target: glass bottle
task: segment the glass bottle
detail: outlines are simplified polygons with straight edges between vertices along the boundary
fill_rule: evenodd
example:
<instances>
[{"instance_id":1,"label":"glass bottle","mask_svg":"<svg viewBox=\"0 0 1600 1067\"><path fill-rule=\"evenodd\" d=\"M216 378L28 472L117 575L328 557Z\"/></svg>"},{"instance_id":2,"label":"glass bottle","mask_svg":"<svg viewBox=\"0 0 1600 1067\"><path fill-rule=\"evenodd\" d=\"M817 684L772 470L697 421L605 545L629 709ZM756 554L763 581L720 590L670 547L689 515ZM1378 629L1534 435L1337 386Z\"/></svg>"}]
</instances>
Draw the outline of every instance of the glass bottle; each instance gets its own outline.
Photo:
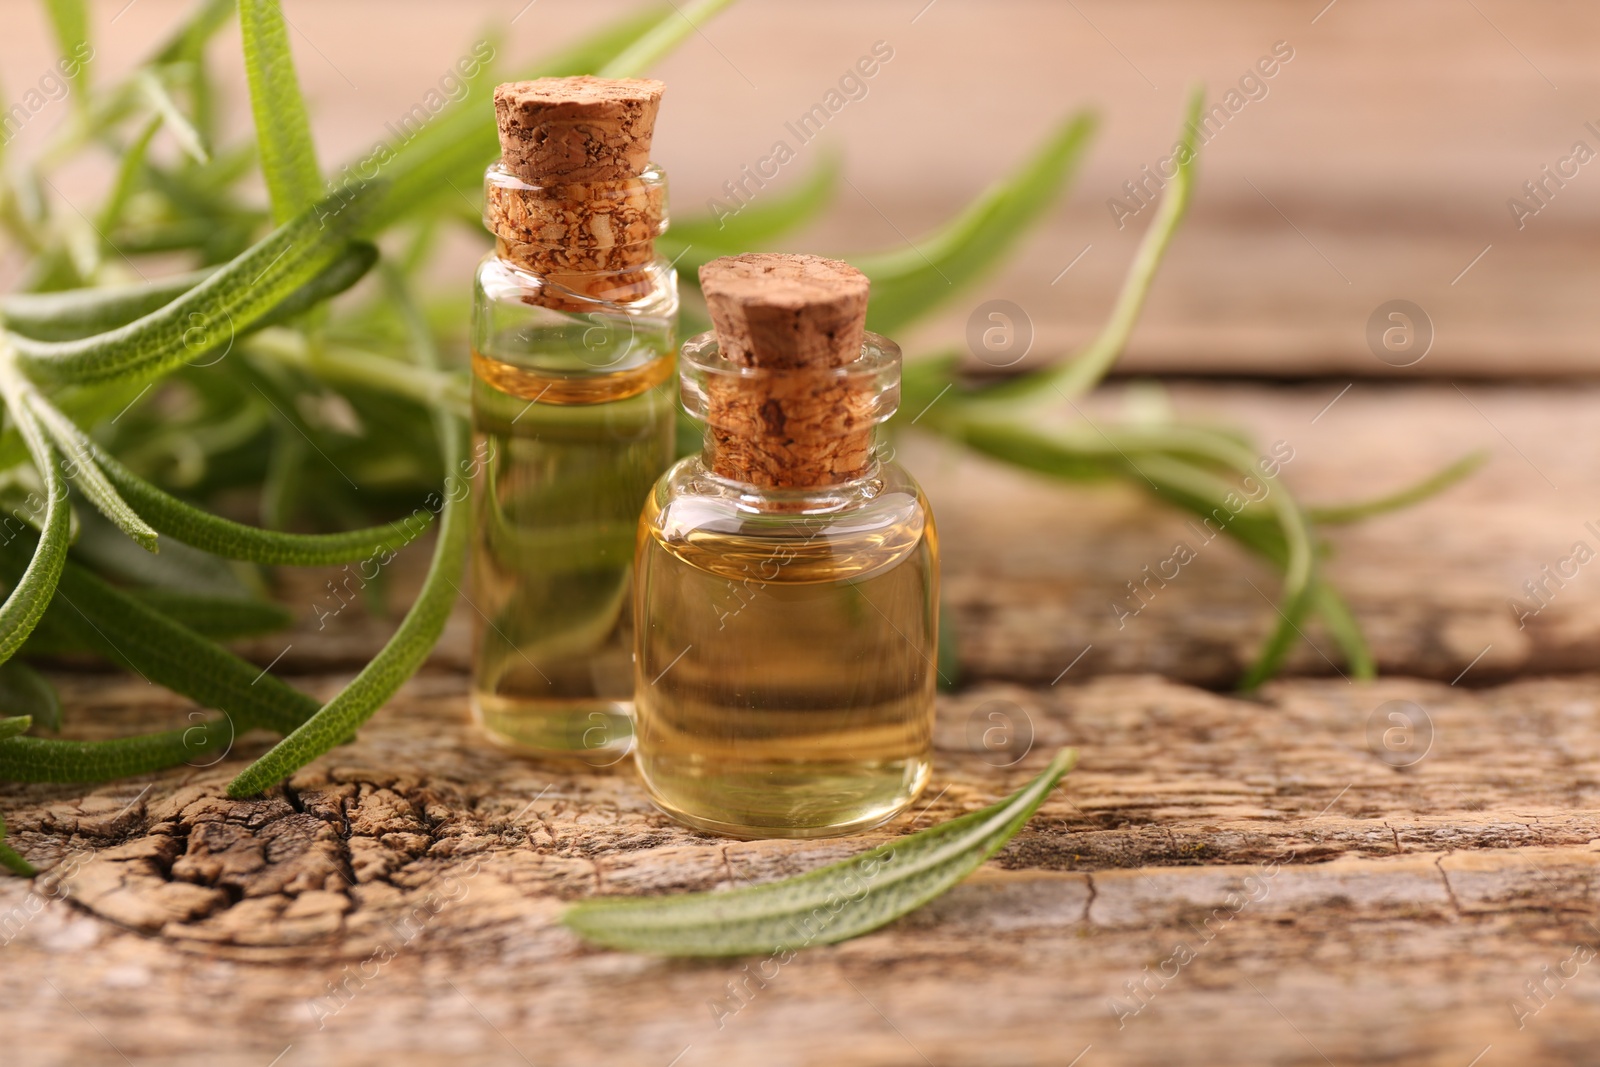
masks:
<instances>
[{"instance_id":1,"label":"glass bottle","mask_svg":"<svg viewBox=\"0 0 1600 1067\"><path fill-rule=\"evenodd\" d=\"M656 483L641 517L636 582L636 761L651 797L666 812L692 827L735 836L812 837L854 833L889 820L913 801L929 778L936 678L937 536L927 501L911 476L877 449L875 427L893 414L899 399L900 349L854 324L842 343L855 357L830 366L787 366L718 344L730 331L717 315L717 260L701 271L716 331L692 338L679 353L684 409L706 424L704 452L681 460ZM864 318L866 279L845 265L819 260L858 278ZM815 260L811 257L744 256L741 261ZM802 423L819 431L804 441Z\"/></svg>"},{"instance_id":2,"label":"glass bottle","mask_svg":"<svg viewBox=\"0 0 1600 1067\"><path fill-rule=\"evenodd\" d=\"M497 241L476 272L472 333L472 408L482 471L474 492L473 607L476 615L472 704L478 722L496 743L533 756L575 756L597 766L615 763L631 746L632 558L639 505L674 455L673 377L677 299L675 271L654 252L653 239L666 229L664 174L647 159L648 121L639 147L637 122L631 127L633 160L617 157L609 169L597 167L592 132L597 110L644 97L652 118L661 83L583 79L510 83L495 91L504 155L485 175L485 222ZM566 157L584 162L581 172L561 167L560 139L576 142Z\"/></svg>"}]
</instances>

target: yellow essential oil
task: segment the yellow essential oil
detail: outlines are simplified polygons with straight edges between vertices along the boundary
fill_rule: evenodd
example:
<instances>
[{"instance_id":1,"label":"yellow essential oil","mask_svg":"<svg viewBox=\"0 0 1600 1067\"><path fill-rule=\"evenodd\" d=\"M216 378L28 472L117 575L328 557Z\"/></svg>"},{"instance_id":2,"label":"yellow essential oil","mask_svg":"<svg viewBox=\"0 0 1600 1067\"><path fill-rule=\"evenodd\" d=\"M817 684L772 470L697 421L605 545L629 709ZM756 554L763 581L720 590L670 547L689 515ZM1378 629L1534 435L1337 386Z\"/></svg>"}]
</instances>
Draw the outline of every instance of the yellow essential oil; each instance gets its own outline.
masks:
<instances>
[{"instance_id":1,"label":"yellow essential oil","mask_svg":"<svg viewBox=\"0 0 1600 1067\"><path fill-rule=\"evenodd\" d=\"M497 241L475 276L472 407L482 466L475 493L471 603L475 620L472 708L493 742L530 755L576 757L596 766L616 763L631 747L633 552L639 506L674 454L676 277L652 244L666 226L664 174L646 159L660 82L574 78L503 84L494 94L504 156L485 176L485 222Z\"/></svg>"}]
</instances>

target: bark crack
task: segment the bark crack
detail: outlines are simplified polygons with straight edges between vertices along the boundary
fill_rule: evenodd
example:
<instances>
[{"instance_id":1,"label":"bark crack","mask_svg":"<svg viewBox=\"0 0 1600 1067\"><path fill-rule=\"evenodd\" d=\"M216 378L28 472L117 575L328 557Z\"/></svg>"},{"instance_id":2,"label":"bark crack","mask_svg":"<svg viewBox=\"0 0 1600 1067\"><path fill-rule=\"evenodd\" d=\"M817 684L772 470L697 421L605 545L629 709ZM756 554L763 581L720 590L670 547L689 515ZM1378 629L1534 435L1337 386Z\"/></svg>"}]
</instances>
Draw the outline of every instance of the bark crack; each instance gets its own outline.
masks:
<instances>
[{"instance_id":1,"label":"bark crack","mask_svg":"<svg viewBox=\"0 0 1600 1067\"><path fill-rule=\"evenodd\" d=\"M1442 860L1451 853L1446 853L1434 858L1434 865L1439 873L1448 897L1455 913L1459 917L1464 916L1464 911L1450 881L1448 874L1442 866Z\"/></svg>"}]
</instances>

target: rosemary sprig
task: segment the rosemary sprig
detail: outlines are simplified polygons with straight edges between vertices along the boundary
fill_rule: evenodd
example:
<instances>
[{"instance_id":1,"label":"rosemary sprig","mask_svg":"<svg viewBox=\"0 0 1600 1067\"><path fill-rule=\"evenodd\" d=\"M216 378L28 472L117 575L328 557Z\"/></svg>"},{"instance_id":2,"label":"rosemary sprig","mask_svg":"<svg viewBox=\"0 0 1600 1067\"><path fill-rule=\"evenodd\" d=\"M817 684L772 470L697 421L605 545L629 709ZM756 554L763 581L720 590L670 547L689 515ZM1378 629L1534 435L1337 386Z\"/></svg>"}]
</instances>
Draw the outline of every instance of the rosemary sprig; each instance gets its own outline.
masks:
<instances>
[{"instance_id":1,"label":"rosemary sprig","mask_svg":"<svg viewBox=\"0 0 1600 1067\"><path fill-rule=\"evenodd\" d=\"M609 947L666 956L725 956L791 951L860 936L910 912L951 888L1006 844L1034 813L1052 789L1076 765L1076 749L1061 749L1038 777L1006 800L876 847L860 856L777 882L718 892L637 898L596 898L570 907L562 916L563 923L589 941Z\"/></svg>"}]
</instances>

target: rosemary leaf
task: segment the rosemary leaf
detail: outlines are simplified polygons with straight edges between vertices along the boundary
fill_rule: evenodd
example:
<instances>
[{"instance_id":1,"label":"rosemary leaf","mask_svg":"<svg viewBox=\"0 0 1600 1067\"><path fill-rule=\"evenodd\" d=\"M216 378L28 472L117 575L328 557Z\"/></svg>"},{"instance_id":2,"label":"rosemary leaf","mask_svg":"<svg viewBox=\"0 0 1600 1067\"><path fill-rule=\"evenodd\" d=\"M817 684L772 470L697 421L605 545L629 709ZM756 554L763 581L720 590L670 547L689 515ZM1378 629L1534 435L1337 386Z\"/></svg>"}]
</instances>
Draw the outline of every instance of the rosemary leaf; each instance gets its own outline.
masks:
<instances>
[{"instance_id":1,"label":"rosemary leaf","mask_svg":"<svg viewBox=\"0 0 1600 1067\"><path fill-rule=\"evenodd\" d=\"M293 534L253 527L216 516L185 503L135 475L109 455L90 442L90 455L111 482L156 531L214 555L266 564L310 566L362 560L403 547L421 534L434 519L430 510L419 508L412 517L382 526L331 534Z\"/></svg>"},{"instance_id":2,"label":"rosemary leaf","mask_svg":"<svg viewBox=\"0 0 1600 1067\"><path fill-rule=\"evenodd\" d=\"M1137 322L1158 269L1192 198L1197 156L1196 142L1204 103L1204 90L1198 87L1192 90L1176 154L1177 172L1162 193L1157 212L1139 246L1106 324L1090 344L1061 369L1050 373L1052 391L1072 396L1082 395L1099 382L1121 354Z\"/></svg>"},{"instance_id":3,"label":"rosemary leaf","mask_svg":"<svg viewBox=\"0 0 1600 1067\"><path fill-rule=\"evenodd\" d=\"M88 648L148 680L230 715L241 731L248 726L261 726L286 734L315 714L318 702L171 619L156 608L108 584L83 567L69 560L59 575L58 610L51 611L52 633ZM20 564L22 534L0 551L0 571L9 579Z\"/></svg>"},{"instance_id":4,"label":"rosemary leaf","mask_svg":"<svg viewBox=\"0 0 1600 1067\"><path fill-rule=\"evenodd\" d=\"M391 639L354 679L310 719L244 770L227 786L230 797L243 797L257 794L350 737L424 662L443 630L457 595L457 581L464 564L468 538L467 497L454 498L446 489L441 508L440 529L432 561L420 592ZM408 294L397 271L385 272L411 328L415 358L424 368L437 368L438 360L431 335ZM433 416L446 472L455 480L464 468L465 424L458 418L436 407Z\"/></svg>"},{"instance_id":5,"label":"rosemary leaf","mask_svg":"<svg viewBox=\"0 0 1600 1067\"><path fill-rule=\"evenodd\" d=\"M46 436L23 398L29 388L4 340L0 338L0 392L44 484L46 495L42 532L29 559L0 609L0 662L10 658L36 626L50 602L65 563L70 531L70 508L66 500L67 490Z\"/></svg>"},{"instance_id":6,"label":"rosemary leaf","mask_svg":"<svg viewBox=\"0 0 1600 1067\"><path fill-rule=\"evenodd\" d=\"M296 76L285 20L277 0L239 0L239 14L245 62L262 170L271 199L274 220L281 225L298 215L320 198L322 183L305 104Z\"/></svg>"},{"instance_id":7,"label":"rosemary leaf","mask_svg":"<svg viewBox=\"0 0 1600 1067\"><path fill-rule=\"evenodd\" d=\"M196 61L203 56L206 44L234 13L237 0L201 0L192 10L188 17L179 24L173 33L153 54L149 62L158 65L167 65Z\"/></svg>"},{"instance_id":8,"label":"rosemary leaf","mask_svg":"<svg viewBox=\"0 0 1600 1067\"><path fill-rule=\"evenodd\" d=\"M697 285L697 268L710 260L722 256L763 249L780 236L816 218L835 196L841 173L841 158L835 153L828 153L795 188L766 196L725 217L705 216L674 218L668 233L656 241L662 253L677 264L680 277L691 285Z\"/></svg>"},{"instance_id":9,"label":"rosemary leaf","mask_svg":"<svg viewBox=\"0 0 1600 1067\"><path fill-rule=\"evenodd\" d=\"M1095 129L1095 120L1087 113L1079 113L1067 119L1045 143L1020 169L988 190L941 229L905 249L876 255L848 257L872 281L872 297L868 313L868 328L891 336L952 298L963 286L998 262L1002 256L1028 233L1030 227L1065 189Z\"/></svg>"},{"instance_id":10,"label":"rosemary leaf","mask_svg":"<svg viewBox=\"0 0 1600 1067\"><path fill-rule=\"evenodd\" d=\"M113 232L121 223L130 198L146 172L146 158L151 141L164 124L161 115L152 117L125 150L119 164L117 177L95 220L95 227L103 234ZM21 329L27 336L41 336Z\"/></svg>"},{"instance_id":11,"label":"rosemary leaf","mask_svg":"<svg viewBox=\"0 0 1600 1067\"><path fill-rule=\"evenodd\" d=\"M220 641L281 631L292 625L295 617L293 612L274 601L214 595L157 587L124 590L131 598L148 606L175 622L211 640Z\"/></svg>"},{"instance_id":12,"label":"rosemary leaf","mask_svg":"<svg viewBox=\"0 0 1600 1067\"><path fill-rule=\"evenodd\" d=\"M97 466L89 460L90 446L88 437L30 387L24 394L25 401L65 460L68 476L95 507L123 533L150 552L158 551L158 534L128 504L117 492Z\"/></svg>"},{"instance_id":13,"label":"rosemary leaf","mask_svg":"<svg viewBox=\"0 0 1600 1067\"><path fill-rule=\"evenodd\" d=\"M1029 429L1004 417L1005 405L954 405L931 422L939 431L982 453L1024 469L1070 480L1084 480L1109 471L1205 518L1224 502L1204 495L1204 482L1193 479L1171 480L1175 472L1198 461L1235 477L1250 476L1265 482L1270 489L1263 502L1277 529L1269 533L1262 520L1242 511L1223 531L1265 555L1283 571L1283 587L1274 628L1240 685L1243 690L1253 689L1275 673L1301 633L1301 625L1311 607L1315 573L1314 535L1305 515L1279 477L1260 470L1253 452L1229 435L1206 428L1173 424L1151 427L1085 427L1047 432Z\"/></svg>"},{"instance_id":14,"label":"rosemary leaf","mask_svg":"<svg viewBox=\"0 0 1600 1067\"><path fill-rule=\"evenodd\" d=\"M97 782L148 773L189 762L202 767L213 762L219 749L226 753L245 726L227 718L211 718L184 728L104 741L76 741L28 737L14 737L0 741L0 780L19 782Z\"/></svg>"},{"instance_id":15,"label":"rosemary leaf","mask_svg":"<svg viewBox=\"0 0 1600 1067\"><path fill-rule=\"evenodd\" d=\"M1062 749L1036 779L1004 801L877 847L859 856L789 879L725 891L654 897L592 899L569 907L561 921L587 940L608 947L665 956L727 956L790 951L860 936L908 913L951 888L1001 848L1025 824L1056 784L1076 764L1076 749Z\"/></svg>"},{"instance_id":16,"label":"rosemary leaf","mask_svg":"<svg viewBox=\"0 0 1600 1067\"><path fill-rule=\"evenodd\" d=\"M1278 673L1303 631L1303 625L1313 605L1315 586L1309 586L1292 592L1287 590L1281 601L1273 606L1278 616L1274 627L1258 652L1256 659L1239 682L1239 690L1250 693Z\"/></svg>"},{"instance_id":17,"label":"rosemary leaf","mask_svg":"<svg viewBox=\"0 0 1600 1067\"><path fill-rule=\"evenodd\" d=\"M0 820L0 866L14 874L23 877L32 877L37 873L36 869L5 843L6 833L6 827L2 817Z\"/></svg>"},{"instance_id":18,"label":"rosemary leaf","mask_svg":"<svg viewBox=\"0 0 1600 1067\"><path fill-rule=\"evenodd\" d=\"M353 286L367 273L378 260L378 248L371 243L363 240L354 240L325 268L246 329L239 331L240 336L286 322L316 307Z\"/></svg>"},{"instance_id":19,"label":"rosemary leaf","mask_svg":"<svg viewBox=\"0 0 1600 1067\"><path fill-rule=\"evenodd\" d=\"M1489 458L1490 452L1480 450L1468 454L1441 470L1411 486L1375 499L1343 505L1310 506L1306 511L1312 521L1321 525L1347 524L1413 505L1440 493L1461 481L1481 467Z\"/></svg>"},{"instance_id":20,"label":"rosemary leaf","mask_svg":"<svg viewBox=\"0 0 1600 1067\"><path fill-rule=\"evenodd\" d=\"M210 162L210 155L200 134L178 107L165 86L153 71L145 70L138 77L138 84L150 105L182 149L193 159L202 164Z\"/></svg>"},{"instance_id":21,"label":"rosemary leaf","mask_svg":"<svg viewBox=\"0 0 1600 1067\"><path fill-rule=\"evenodd\" d=\"M0 312L8 329L21 336L42 341L76 340L123 326L162 307L181 296L214 273L214 269L204 269L147 282L122 285L81 288L41 293L13 293L0 298Z\"/></svg>"},{"instance_id":22,"label":"rosemary leaf","mask_svg":"<svg viewBox=\"0 0 1600 1067\"><path fill-rule=\"evenodd\" d=\"M130 598L158 612L173 622L211 641L224 641L282 631L294 622L293 612L273 602L159 587L133 587L121 590ZM20 655L57 655L65 653L97 653L102 645L82 640L81 629L63 621L63 613L75 613L63 600L53 603L22 649ZM11 708L7 672L12 668L27 669L14 658L0 666L0 709Z\"/></svg>"},{"instance_id":23,"label":"rosemary leaf","mask_svg":"<svg viewBox=\"0 0 1600 1067\"><path fill-rule=\"evenodd\" d=\"M232 344L235 338L291 298L296 291L348 252L347 239L376 199L377 186L364 184L345 194L338 193L315 205L238 256L224 268L160 309L117 329L75 341L41 342L14 336L11 341L29 375L53 383L101 382L131 376L157 377L187 361L199 361Z\"/></svg>"},{"instance_id":24,"label":"rosemary leaf","mask_svg":"<svg viewBox=\"0 0 1600 1067\"><path fill-rule=\"evenodd\" d=\"M700 32L700 26L732 4L733 0L693 0L676 12L677 17L661 20L607 62L596 72L599 76L609 78L636 77L643 73L695 33Z\"/></svg>"},{"instance_id":25,"label":"rosemary leaf","mask_svg":"<svg viewBox=\"0 0 1600 1067\"><path fill-rule=\"evenodd\" d=\"M1099 382L1122 353L1143 308L1144 303L1166 251L1186 213L1192 194L1197 159L1195 145L1204 98L1203 89L1197 88L1191 93L1178 148L1174 151L1178 171L1163 190L1157 211L1139 246L1105 326L1083 350L1058 367L1022 375L989 388L983 395L990 400L1030 398L1052 399L1062 396L1070 398L1082 395Z\"/></svg>"},{"instance_id":26,"label":"rosemary leaf","mask_svg":"<svg viewBox=\"0 0 1600 1067\"><path fill-rule=\"evenodd\" d=\"M1376 677L1376 666L1373 656L1357 621L1348 606L1332 585L1319 578L1314 585L1314 608L1340 647L1353 679L1357 681L1370 681Z\"/></svg>"},{"instance_id":27,"label":"rosemary leaf","mask_svg":"<svg viewBox=\"0 0 1600 1067\"><path fill-rule=\"evenodd\" d=\"M349 738L355 729L373 715L424 662L443 631L456 595L456 581L464 564L469 520L463 502L445 501L434 555L420 594L390 640L343 690L300 726L228 784L229 797L254 796ZM459 425L450 428L456 439L443 447L452 468L464 450ZM440 416L455 425L455 416Z\"/></svg>"},{"instance_id":28,"label":"rosemary leaf","mask_svg":"<svg viewBox=\"0 0 1600 1067\"><path fill-rule=\"evenodd\" d=\"M46 5L61 58L78 57L81 49L89 44L89 20L86 0L46 0ZM74 106L80 108L85 107L88 62L77 62L69 79L72 84L75 101Z\"/></svg>"},{"instance_id":29,"label":"rosemary leaf","mask_svg":"<svg viewBox=\"0 0 1600 1067\"><path fill-rule=\"evenodd\" d=\"M59 695L48 680L24 664L14 658L0 665L0 710L28 718L31 723L53 731L61 727L62 717Z\"/></svg>"}]
</instances>

